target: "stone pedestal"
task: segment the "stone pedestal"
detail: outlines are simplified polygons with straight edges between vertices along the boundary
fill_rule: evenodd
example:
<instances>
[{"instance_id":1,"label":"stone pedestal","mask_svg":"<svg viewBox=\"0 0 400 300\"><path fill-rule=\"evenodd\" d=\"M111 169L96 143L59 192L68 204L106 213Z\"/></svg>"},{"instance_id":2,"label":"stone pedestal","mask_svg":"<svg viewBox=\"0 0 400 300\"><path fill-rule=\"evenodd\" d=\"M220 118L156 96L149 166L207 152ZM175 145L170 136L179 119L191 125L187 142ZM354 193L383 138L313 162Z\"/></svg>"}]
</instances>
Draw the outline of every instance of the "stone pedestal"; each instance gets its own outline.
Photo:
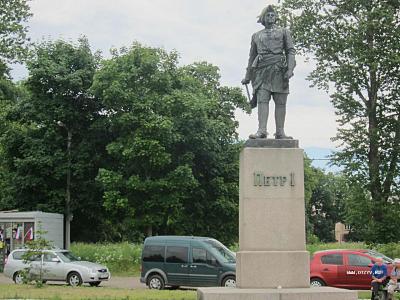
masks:
<instances>
[{"instance_id":1,"label":"stone pedestal","mask_svg":"<svg viewBox=\"0 0 400 300\"><path fill-rule=\"evenodd\" d=\"M237 288L198 288L198 299L211 300L209 299L228 300L240 299L287 300L295 299L299 300L336 299L357 300L357 292L330 288L324 288L318 289L309 287L309 254L305 248L305 223L303 150L298 148L298 140L275 140L262 139L247 141L240 155L239 199L239 250L237 254L236 272Z\"/></svg>"},{"instance_id":2,"label":"stone pedestal","mask_svg":"<svg viewBox=\"0 0 400 300\"><path fill-rule=\"evenodd\" d=\"M281 289L249 289L227 288L223 288L204 288L198 289L197 299L200 300L357 300L358 298L356 291L345 290L327 287L317 288L303 288Z\"/></svg>"},{"instance_id":3,"label":"stone pedestal","mask_svg":"<svg viewBox=\"0 0 400 300\"><path fill-rule=\"evenodd\" d=\"M237 255L237 287L242 288L275 288L279 285L283 288L309 288L309 255L305 248L305 225L303 150L296 147L296 140L287 140L284 145L291 148L277 148L277 140L256 140L258 147L246 147L242 150L240 159L239 194L239 251Z\"/></svg>"}]
</instances>

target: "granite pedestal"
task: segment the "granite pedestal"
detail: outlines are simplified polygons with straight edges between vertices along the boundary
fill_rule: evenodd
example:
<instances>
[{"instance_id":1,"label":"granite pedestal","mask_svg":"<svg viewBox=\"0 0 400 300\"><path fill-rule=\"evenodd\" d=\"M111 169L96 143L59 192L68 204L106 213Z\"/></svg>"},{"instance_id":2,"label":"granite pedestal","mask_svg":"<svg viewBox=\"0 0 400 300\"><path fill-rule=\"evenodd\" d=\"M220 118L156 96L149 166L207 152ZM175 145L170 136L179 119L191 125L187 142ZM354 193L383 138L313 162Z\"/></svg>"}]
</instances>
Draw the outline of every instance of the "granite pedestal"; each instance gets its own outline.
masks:
<instances>
[{"instance_id":1,"label":"granite pedestal","mask_svg":"<svg viewBox=\"0 0 400 300\"><path fill-rule=\"evenodd\" d=\"M330 288L309 288L309 254L305 248L305 227L303 150L298 148L298 140L276 140L260 139L247 141L240 155L239 194L239 250L237 254L236 274L237 288L202 288L198 290L198 299L210 300L247 299L281 300L302 299L306 300L327 299L334 299L357 300L357 292Z\"/></svg>"},{"instance_id":2,"label":"granite pedestal","mask_svg":"<svg viewBox=\"0 0 400 300\"><path fill-rule=\"evenodd\" d=\"M204 288L198 289L197 299L200 300L356 300L358 299L356 291L345 290L327 287L317 288L303 288L281 289L251 289L229 288Z\"/></svg>"}]
</instances>

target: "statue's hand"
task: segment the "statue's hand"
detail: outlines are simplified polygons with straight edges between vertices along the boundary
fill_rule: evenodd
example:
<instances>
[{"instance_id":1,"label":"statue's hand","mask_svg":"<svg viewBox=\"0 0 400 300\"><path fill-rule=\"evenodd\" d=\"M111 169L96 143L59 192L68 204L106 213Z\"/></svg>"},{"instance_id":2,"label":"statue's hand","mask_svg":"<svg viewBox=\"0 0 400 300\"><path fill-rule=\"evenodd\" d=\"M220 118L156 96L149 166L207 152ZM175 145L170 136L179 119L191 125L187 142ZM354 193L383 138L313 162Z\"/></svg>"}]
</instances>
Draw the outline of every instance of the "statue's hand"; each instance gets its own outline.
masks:
<instances>
[{"instance_id":1,"label":"statue's hand","mask_svg":"<svg viewBox=\"0 0 400 300\"><path fill-rule=\"evenodd\" d=\"M246 78L245 78L240 82L244 85L251 83L250 82L250 80Z\"/></svg>"},{"instance_id":2,"label":"statue's hand","mask_svg":"<svg viewBox=\"0 0 400 300\"><path fill-rule=\"evenodd\" d=\"M286 71L284 75L284 79L291 79L289 78L293 77L293 71L288 71L290 70Z\"/></svg>"}]
</instances>

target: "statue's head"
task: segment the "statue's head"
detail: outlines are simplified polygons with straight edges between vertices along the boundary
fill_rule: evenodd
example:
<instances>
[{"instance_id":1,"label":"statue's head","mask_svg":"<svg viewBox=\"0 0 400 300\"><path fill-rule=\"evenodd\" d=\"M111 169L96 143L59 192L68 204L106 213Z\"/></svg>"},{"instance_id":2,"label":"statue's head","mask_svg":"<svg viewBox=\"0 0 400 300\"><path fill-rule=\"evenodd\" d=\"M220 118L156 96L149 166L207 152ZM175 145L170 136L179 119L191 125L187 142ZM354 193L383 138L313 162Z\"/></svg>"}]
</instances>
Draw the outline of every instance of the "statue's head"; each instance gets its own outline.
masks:
<instances>
[{"instance_id":1,"label":"statue's head","mask_svg":"<svg viewBox=\"0 0 400 300\"><path fill-rule=\"evenodd\" d=\"M278 18L278 15L276 11L272 5L268 5L268 6L264 8L258 18L258 23L260 23L265 26L265 25L270 24L275 24Z\"/></svg>"}]
</instances>

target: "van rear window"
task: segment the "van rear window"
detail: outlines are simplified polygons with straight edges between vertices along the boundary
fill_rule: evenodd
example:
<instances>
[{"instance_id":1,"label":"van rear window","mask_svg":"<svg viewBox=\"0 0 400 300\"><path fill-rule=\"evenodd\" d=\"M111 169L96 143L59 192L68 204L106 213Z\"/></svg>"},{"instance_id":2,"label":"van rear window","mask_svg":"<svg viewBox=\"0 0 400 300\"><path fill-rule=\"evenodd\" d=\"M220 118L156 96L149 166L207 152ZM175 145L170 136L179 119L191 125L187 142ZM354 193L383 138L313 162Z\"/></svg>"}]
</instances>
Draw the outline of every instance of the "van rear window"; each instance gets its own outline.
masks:
<instances>
[{"instance_id":1,"label":"van rear window","mask_svg":"<svg viewBox=\"0 0 400 300\"><path fill-rule=\"evenodd\" d=\"M187 263L188 261L188 247L174 246L169 246L167 247L166 262L171 263Z\"/></svg>"},{"instance_id":2,"label":"van rear window","mask_svg":"<svg viewBox=\"0 0 400 300\"><path fill-rule=\"evenodd\" d=\"M143 252L143 261L148 262L164 262L165 248L165 246L159 246L153 245L155 246L145 246Z\"/></svg>"}]
</instances>

